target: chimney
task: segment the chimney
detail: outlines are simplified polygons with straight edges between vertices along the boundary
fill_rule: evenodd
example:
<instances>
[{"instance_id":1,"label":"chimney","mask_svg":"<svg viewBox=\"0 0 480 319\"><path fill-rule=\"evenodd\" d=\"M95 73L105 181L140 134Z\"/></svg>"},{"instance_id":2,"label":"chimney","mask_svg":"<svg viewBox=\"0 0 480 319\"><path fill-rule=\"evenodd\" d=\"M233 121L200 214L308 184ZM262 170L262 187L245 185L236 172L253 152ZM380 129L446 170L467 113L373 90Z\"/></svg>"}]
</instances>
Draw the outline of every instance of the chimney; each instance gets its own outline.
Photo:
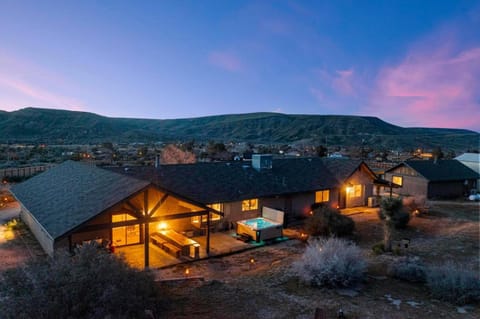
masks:
<instances>
[{"instance_id":1,"label":"chimney","mask_svg":"<svg viewBox=\"0 0 480 319\"><path fill-rule=\"evenodd\" d=\"M272 169L272 162L273 162L271 154L253 154L252 157L252 167L258 171L259 171L267 169Z\"/></svg>"},{"instance_id":2,"label":"chimney","mask_svg":"<svg viewBox=\"0 0 480 319\"><path fill-rule=\"evenodd\" d=\"M159 168L161 163L160 156L160 155L158 152L155 156L155 163L154 161L155 168Z\"/></svg>"}]
</instances>

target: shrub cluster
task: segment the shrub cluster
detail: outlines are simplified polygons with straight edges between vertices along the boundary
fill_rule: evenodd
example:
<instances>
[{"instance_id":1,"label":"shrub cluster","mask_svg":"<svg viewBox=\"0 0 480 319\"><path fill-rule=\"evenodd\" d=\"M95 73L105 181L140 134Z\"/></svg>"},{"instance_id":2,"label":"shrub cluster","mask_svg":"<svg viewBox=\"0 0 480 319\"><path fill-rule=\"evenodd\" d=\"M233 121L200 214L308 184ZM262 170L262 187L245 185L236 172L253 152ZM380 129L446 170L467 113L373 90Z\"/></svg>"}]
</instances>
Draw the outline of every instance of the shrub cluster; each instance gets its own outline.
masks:
<instances>
[{"instance_id":1,"label":"shrub cluster","mask_svg":"<svg viewBox=\"0 0 480 319\"><path fill-rule=\"evenodd\" d=\"M153 274L143 271L139 271L129 267L124 260L106 252L92 245L85 245L77 250L76 255L72 257L66 254L58 256L54 259L39 261L29 264L25 267L9 270L2 274L0 282L0 311L2 318L108 318L144 318L146 309L157 310L159 301L153 279Z\"/></svg>"},{"instance_id":2,"label":"shrub cluster","mask_svg":"<svg viewBox=\"0 0 480 319\"><path fill-rule=\"evenodd\" d=\"M350 235L353 233L355 226L353 219L340 213L339 210L331 208L325 204L314 209L311 216L305 221L305 229L308 234L314 236L345 236Z\"/></svg>"},{"instance_id":3,"label":"shrub cluster","mask_svg":"<svg viewBox=\"0 0 480 319\"><path fill-rule=\"evenodd\" d=\"M349 287L363 280L366 269L366 262L360 250L357 246L342 239L332 237L328 239L310 241L301 259L294 264L295 271L302 281L313 286L328 287Z\"/></svg>"},{"instance_id":4,"label":"shrub cluster","mask_svg":"<svg viewBox=\"0 0 480 319\"><path fill-rule=\"evenodd\" d=\"M388 270L388 274L393 277L404 280L412 282L426 282L426 270L425 266L418 257L402 257L397 259L394 263L390 264Z\"/></svg>"},{"instance_id":5,"label":"shrub cluster","mask_svg":"<svg viewBox=\"0 0 480 319\"><path fill-rule=\"evenodd\" d=\"M480 301L480 279L478 274L472 270L466 268L461 265L456 264L452 262L447 262L445 265L430 267L427 272L426 276L427 286L429 287L433 297L442 300L451 302L460 305Z\"/></svg>"},{"instance_id":6,"label":"shrub cluster","mask_svg":"<svg viewBox=\"0 0 480 319\"><path fill-rule=\"evenodd\" d=\"M386 219L386 212L390 212L392 214L391 219L395 228L400 229L404 229L408 224L410 220L410 213L405 210L401 200L394 198L382 198L381 205L382 209L378 210L378 215L379 219L384 220Z\"/></svg>"}]
</instances>

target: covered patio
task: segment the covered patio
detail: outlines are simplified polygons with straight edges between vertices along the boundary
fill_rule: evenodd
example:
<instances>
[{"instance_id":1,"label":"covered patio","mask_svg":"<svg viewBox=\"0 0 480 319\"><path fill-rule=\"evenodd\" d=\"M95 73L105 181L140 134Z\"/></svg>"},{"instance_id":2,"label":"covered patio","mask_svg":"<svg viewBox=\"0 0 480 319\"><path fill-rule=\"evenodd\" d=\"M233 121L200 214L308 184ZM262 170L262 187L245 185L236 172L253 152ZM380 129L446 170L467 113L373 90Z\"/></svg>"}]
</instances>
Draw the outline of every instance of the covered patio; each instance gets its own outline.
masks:
<instances>
[{"instance_id":1,"label":"covered patio","mask_svg":"<svg viewBox=\"0 0 480 319\"><path fill-rule=\"evenodd\" d=\"M236 239L235 232L217 232L210 234L210 253L208 254L206 250L207 244L207 240L206 236L191 237L191 239L199 243L200 245L200 253L198 259L193 259L187 256L176 257L166 252L156 245L152 244L149 245L149 268L161 268L204 258L232 253L245 250L256 247L264 243L247 243ZM137 245L134 245L119 247L115 250L115 254L123 254L127 262L131 265L138 268L143 268L145 265L144 251L145 247L142 243Z\"/></svg>"}]
</instances>

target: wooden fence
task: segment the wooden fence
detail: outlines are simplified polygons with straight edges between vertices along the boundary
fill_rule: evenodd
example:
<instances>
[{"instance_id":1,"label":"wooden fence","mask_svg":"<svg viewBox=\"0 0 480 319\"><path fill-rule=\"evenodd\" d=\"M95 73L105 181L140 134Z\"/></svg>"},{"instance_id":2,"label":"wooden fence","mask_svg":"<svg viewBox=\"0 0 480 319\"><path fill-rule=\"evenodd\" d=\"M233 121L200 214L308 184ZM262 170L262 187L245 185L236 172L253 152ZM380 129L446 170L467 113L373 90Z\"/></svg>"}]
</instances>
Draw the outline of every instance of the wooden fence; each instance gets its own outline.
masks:
<instances>
[{"instance_id":1,"label":"wooden fence","mask_svg":"<svg viewBox=\"0 0 480 319\"><path fill-rule=\"evenodd\" d=\"M20 167L10 168L0 169L0 179L6 177L22 177L20 178L28 177L47 170L50 168L55 166L55 164L46 164L44 165L32 166L24 167Z\"/></svg>"}]
</instances>

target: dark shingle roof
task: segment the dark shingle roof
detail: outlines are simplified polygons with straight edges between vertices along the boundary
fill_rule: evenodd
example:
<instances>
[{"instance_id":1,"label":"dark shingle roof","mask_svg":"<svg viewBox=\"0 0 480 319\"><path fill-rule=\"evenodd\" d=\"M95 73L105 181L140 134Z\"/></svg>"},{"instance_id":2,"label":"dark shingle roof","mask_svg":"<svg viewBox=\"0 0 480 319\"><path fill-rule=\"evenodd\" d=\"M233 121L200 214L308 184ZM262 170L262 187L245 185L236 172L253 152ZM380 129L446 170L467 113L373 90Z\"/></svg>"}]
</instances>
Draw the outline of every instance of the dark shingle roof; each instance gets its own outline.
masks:
<instances>
[{"instance_id":1,"label":"dark shingle roof","mask_svg":"<svg viewBox=\"0 0 480 319\"><path fill-rule=\"evenodd\" d=\"M121 168L116 170L142 179L149 180L160 187L196 201L205 204L236 201L249 198L266 197L285 194L307 192L337 187L357 169L362 161L344 159L295 158L293 159L274 159L272 168L259 171L251 167L251 163L243 162L213 163L206 163L171 165L163 165L158 169L151 167L132 167L127 170Z\"/></svg>"},{"instance_id":2,"label":"dark shingle roof","mask_svg":"<svg viewBox=\"0 0 480 319\"><path fill-rule=\"evenodd\" d=\"M140 180L89 165L71 161L67 161L60 165L53 168L22 183L13 186L11 190L15 196L31 213L36 219L54 239L59 237L76 227L85 222L134 193L149 185L148 181Z\"/></svg>"},{"instance_id":3,"label":"dark shingle roof","mask_svg":"<svg viewBox=\"0 0 480 319\"><path fill-rule=\"evenodd\" d=\"M412 168L428 180L431 181L455 181L469 179L475 179L479 178L479 174L477 173L460 162L456 160L439 160L435 163L434 161L428 160L414 160L405 162L405 164Z\"/></svg>"}]
</instances>

